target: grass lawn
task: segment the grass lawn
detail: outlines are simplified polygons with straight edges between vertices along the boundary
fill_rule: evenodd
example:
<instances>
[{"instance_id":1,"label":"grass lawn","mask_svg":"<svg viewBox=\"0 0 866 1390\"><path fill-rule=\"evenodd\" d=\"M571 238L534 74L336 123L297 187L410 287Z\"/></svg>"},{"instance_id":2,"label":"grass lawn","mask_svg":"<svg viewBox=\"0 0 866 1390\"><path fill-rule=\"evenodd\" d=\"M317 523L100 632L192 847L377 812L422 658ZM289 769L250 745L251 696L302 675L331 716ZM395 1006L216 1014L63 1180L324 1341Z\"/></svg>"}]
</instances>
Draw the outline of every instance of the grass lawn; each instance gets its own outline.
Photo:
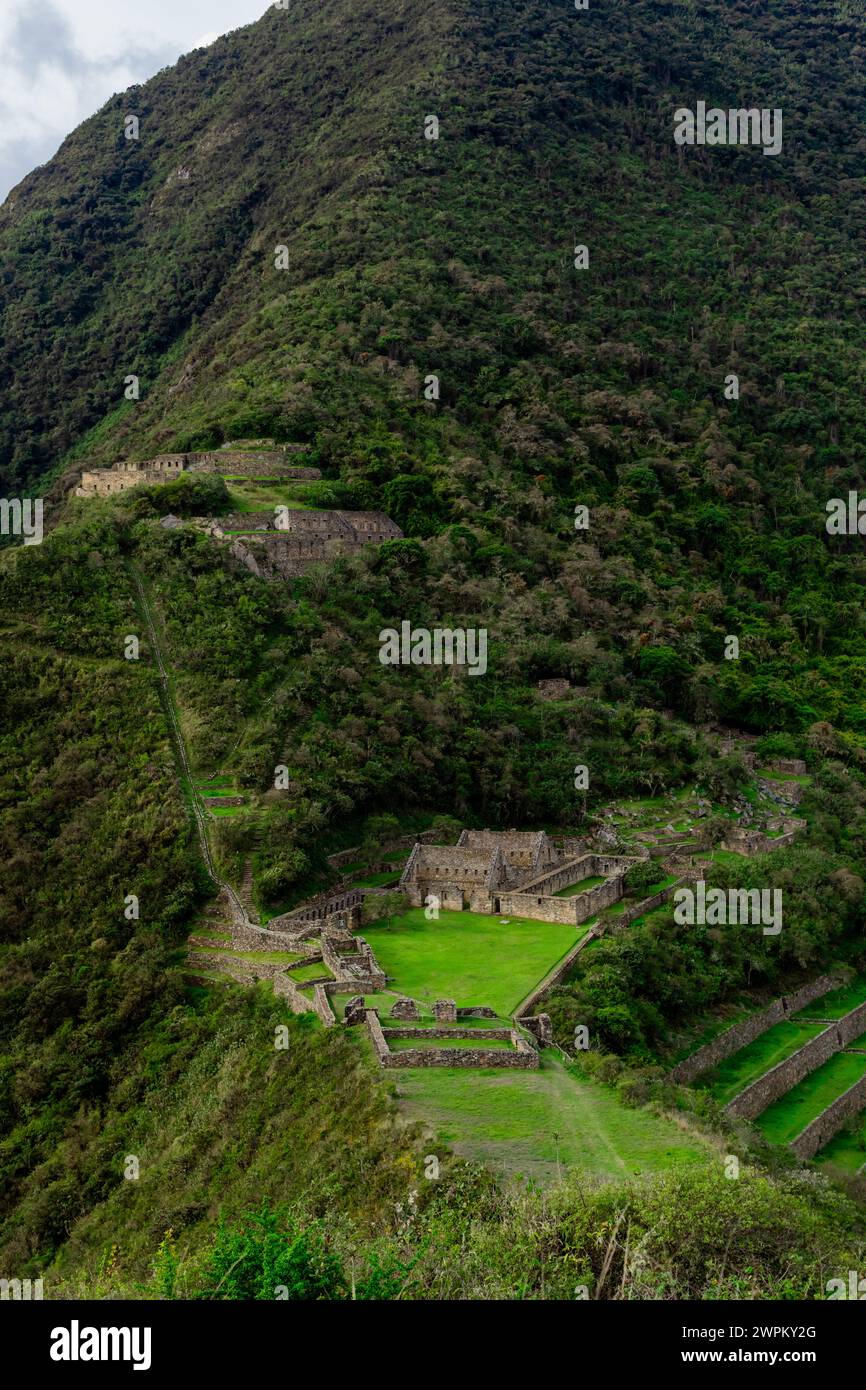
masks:
<instances>
[{"instance_id":1,"label":"grass lawn","mask_svg":"<svg viewBox=\"0 0 866 1390\"><path fill-rule=\"evenodd\" d=\"M704 1075L701 1085L710 1091L720 1103L725 1104L760 1076L790 1055L823 1030L823 1024L806 1022L800 1024L784 1021L775 1026Z\"/></svg>"},{"instance_id":2,"label":"grass lawn","mask_svg":"<svg viewBox=\"0 0 866 1390\"><path fill-rule=\"evenodd\" d=\"M796 782L802 785L807 785L811 783L812 779L810 775L806 774L796 774L798 775L785 774L778 771L766 769L760 769L756 771L755 776L767 780L783 782Z\"/></svg>"},{"instance_id":3,"label":"grass lawn","mask_svg":"<svg viewBox=\"0 0 866 1390\"><path fill-rule=\"evenodd\" d=\"M500 1040L464 1038L440 1038L418 1039L414 1038L402 1039L390 1037L387 1040L390 1050L408 1050L414 1048L473 1048L514 1050L510 1041Z\"/></svg>"},{"instance_id":4,"label":"grass lawn","mask_svg":"<svg viewBox=\"0 0 866 1390\"><path fill-rule=\"evenodd\" d=\"M793 1017L799 1018L839 1018L862 1003L866 1000L866 978L856 977L847 985L832 991L813 1001Z\"/></svg>"},{"instance_id":5,"label":"grass lawn","mask_svg":"<svg viewBox=\"0 0 866 1390\"><path fill-rule=\"evenodd\" d=\"M815 1157L814 1162L832 1165L850 1174L856 1174L858 1170L866 1164L866 1118L861 1117L860 1121L851 1132L840 1131Z\"/></svg>"},{"instance_id":6,"label":"grass lawn","mask_svg":"<svg viewBox=\"0 0 866 1390\"><path fill-rule=\"evenodd\" d=\"M353 879L353 886L364 887L382 887L395 885L399 882L400 874L393 871L386 871L380 873L369 875L359 878Z\"/></svg>"},{"instance_id":7,"label":"grass lawn","mask_svg":"<svg viewBox=\"0 0 866 1390\"><path fill-rule=\"evenodd\" d=\"M558 891L554 896L569 897L582 893L606 881L603 876L590 876L567 888Z\"/></svg>"},{"instance_id":8,"label":"grass lawn","mask_svg":"<svg viewBox=\"0 0 866 1390\"><path fill-rule=\"evenodd\" d=\"M248 808L244 806L235 806L225 807L207 806L205 809L209 815L216 817L226 817L235 816L246 811Z\"/></svg>"},{"instance_id":9,"label":"grass lawn","mask_svg":"<svg viewBox=\"0 0 866 1390\"><path fill-rule=\"evenodd\" d=\"M215 940L212 949L227 957L250 963L271 963L289 965L301 958L301 954L283 951L267 952L237 952L222 945L222 943ZM327 967L322 967L325 972Z\"/></svg>"},{"instance_id":10,"label":"grass lawn","mask_svg":"<svg viewBox=\"0 0 866 1390\"><path fill-rule=\"evenodd\" d=\"M550 1050L543 1051L539 1071L443 1068L394 1072L401 1107L410 1119L425 1121L440 1140L451 1145L461 1156L486 1163L500 1172L523 1174L545 1184L557 1180L557 1149L562 1171L576 1165L589 1179L612 1180L653 1173L705 1159L707 1154L699 1141L670 1120L659 1118L644 1109L623 1107L611 1089L582 1078L577 1067L569 1068Z\"/></svg>"},{"instance_id":11,"label":"grass lawn","mask_svg":"<svg viewBox=\"0 0 866 1390\"><path fill-rule=\"evenodd\" d=\"M303 509L305 504L297 497L296 485L290 481L283 483L276 482L268 484L242 483L236 482L227 486L233 512L247 513L264 512L282 506L292 509Z\"/></svg>"},{"instance_id":12,"label":"grass lawn","mask_svg":"<svg viewBox=\"0 0 866 1390\"><path fill-rule=\"evenodd\" d=\"M512 918L503 926L499 917L463 912L441 911L437 921L426 921L422 907L392 918L390 927L382 923L365 928L364 935L396 991L430 1004L438 998L453 998L458 1006L487 1005L501 1014L509 1014L585 933L586 928Z\"/></svg>"},{"instance_id":13,"label":"grass lawn","mask_svg":"<svg viewBox=\"0 0 866 1390\"><path fill-rule=\"evenodd\" d=\"M290 978L299 984L310 980L324 980L333 978L332 972L324 962L320 962L300 967L288 971Z\"/></svg>"},{"instance_id":14,"label":"grass lawn","mask_svg":"<svg viewBox=\"0 0 866 1390\"><path fill-rule=\"evenodd\" d=\"M769 1141L781 1144L789 1143L829 1104L866 1073L866 1056L842 1052L831 1058L757 1117L755 1123Z\"/></svg>"},{"instance_id":15,"label":"grass lawn","mask_svg":"<svg viewBox=\"0 0 866 1390\"><path fill-rule=\"evenodd\" d=\"M714 862L739 867L744 865L747 861L747 857L735 852L718 849L710 852L701 852L703 857Z\"/></svg>"}]
</instances>

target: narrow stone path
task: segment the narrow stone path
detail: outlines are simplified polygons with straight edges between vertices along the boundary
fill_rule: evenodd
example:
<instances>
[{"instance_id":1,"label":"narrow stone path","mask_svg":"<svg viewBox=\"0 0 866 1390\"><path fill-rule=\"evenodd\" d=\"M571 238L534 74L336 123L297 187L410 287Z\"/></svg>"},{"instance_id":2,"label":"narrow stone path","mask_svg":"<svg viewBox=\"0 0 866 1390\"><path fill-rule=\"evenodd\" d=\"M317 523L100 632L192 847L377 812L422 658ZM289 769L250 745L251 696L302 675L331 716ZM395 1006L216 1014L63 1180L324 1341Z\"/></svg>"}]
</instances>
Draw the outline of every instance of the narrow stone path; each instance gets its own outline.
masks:
<instances>
[{"instance_id":1,"label":"narrow stone path","mask_svg":"<svg viewBox=\"0 0 866 1390\"><path fill-rule=\"evenodd\" d=\"M151 607L140 572L132 561L128 559L127 566L137 592L141 613L156 662L158 675L164 694L164 703L169 722L169 729L181 772L187 778L197 834L203 859L208 873L215 886L223 892L228 902L234 922L241 926L254 926L246 908L234 888L219 876L215 867L208 833L206 813L197 792L169 681L168 674Z\"/></svg>"}]
</instances>

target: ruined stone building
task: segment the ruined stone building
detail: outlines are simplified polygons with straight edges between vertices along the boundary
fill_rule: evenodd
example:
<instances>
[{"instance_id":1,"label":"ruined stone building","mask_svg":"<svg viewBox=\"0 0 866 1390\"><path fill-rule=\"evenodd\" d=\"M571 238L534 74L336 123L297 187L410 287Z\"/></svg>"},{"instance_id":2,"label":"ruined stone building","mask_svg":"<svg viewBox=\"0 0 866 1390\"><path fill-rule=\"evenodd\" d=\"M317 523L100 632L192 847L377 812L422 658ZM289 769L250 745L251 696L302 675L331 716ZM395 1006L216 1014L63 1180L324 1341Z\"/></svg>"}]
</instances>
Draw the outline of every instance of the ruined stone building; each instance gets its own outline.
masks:
<instances>
[{"instance_id":1,"label":"ruined stone building","mask_svg":"<svg viewBox=\"0 0 866 1390\"><path fill-rule=\"evenodd\" d=\"M107 469L84 470L74 495L81 497L97 497L113 495L144 483L166 483L187 471L209 473L246 479L250 481L315 481L321 479L321 471L317 468L299 466L292 462L293 455L301 451L303 446L287 446L280 449L265 451L233 450L229 447L210 452L161 455L141 462L122 461Z\"/></svg>"},{"instance_id":2,"label":"ruined stone building","mask_svg":"<svg viewBox=\"0 0 866 1390\"><path fill-rule=\"evenodd\" d=\"M236 559L259 576L294 577L314 563L361 550L364 546L402 537L401 529L383 513L289 509L274 513L236 514L209 520L206 529L215 539L228 542Z\"/></svg>"},{"instance_id":3,"label":"ruined stone building","mask_svg":"<svg viewBox=\"0 0 866 1390\"><path fill-rule=\"evenodd\" d=\"M584 845L560 850L544 832L507 832L463 830L456 847L416 843L408 859L399 886L414 906L422 906L434 899L443 910L499 914L578 925L622 897L624 872L636 861L628 857L588 852ZM597 877L603 881L569 896L558 896L566 889Z\"/></svg>"}]
</instances>

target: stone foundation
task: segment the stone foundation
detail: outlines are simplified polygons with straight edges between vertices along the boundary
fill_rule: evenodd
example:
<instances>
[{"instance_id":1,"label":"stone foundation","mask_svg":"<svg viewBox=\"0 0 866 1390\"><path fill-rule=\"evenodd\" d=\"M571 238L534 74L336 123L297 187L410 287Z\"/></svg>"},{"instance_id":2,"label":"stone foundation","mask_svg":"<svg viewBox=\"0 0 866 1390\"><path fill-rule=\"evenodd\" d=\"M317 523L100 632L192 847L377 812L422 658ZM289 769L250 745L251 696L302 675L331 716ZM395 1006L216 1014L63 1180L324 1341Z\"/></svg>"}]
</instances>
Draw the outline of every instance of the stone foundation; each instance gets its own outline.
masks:
<instances>
[{"instance_id":1,"label":"stone foundation","mask_svg":"<svg viewBox=\"0 0 866 1390\"><path fill-rule=\"evenodd\" d=\"M370 1036L380 1064L385 1068L436 1067L517 1069L538 1069L539 1056L536 1050L514 1030L509 1035L515 1050L472 1048L449 1048L409 1049L397 1052L391 1051L375 1010L367 1010L366 1020ZM449 1035L468 1036L456 1030L448 1030Z\"/></svg>"}]
</instances>

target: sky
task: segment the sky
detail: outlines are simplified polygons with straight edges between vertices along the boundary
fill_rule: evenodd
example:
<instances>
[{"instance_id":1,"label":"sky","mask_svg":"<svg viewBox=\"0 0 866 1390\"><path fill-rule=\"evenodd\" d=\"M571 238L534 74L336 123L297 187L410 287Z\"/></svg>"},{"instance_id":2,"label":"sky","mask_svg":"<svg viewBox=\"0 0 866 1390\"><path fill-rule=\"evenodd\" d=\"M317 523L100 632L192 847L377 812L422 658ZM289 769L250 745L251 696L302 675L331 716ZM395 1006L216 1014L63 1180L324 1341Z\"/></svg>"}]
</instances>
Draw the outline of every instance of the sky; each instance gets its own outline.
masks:
<instances>
[{"instance_id":1,"label":"sky","mask_svg":"<svg viewBox=\"0 0 866 1390\"><path fill-rule=\"evenodd\" d=\"M0 0L0 203L30 169L50 159L68 133L105 103L112 95L149 78L190 50L207 45L222 34L258 19L268 7L268 0Z\"/></svg>"}]
</instances>

